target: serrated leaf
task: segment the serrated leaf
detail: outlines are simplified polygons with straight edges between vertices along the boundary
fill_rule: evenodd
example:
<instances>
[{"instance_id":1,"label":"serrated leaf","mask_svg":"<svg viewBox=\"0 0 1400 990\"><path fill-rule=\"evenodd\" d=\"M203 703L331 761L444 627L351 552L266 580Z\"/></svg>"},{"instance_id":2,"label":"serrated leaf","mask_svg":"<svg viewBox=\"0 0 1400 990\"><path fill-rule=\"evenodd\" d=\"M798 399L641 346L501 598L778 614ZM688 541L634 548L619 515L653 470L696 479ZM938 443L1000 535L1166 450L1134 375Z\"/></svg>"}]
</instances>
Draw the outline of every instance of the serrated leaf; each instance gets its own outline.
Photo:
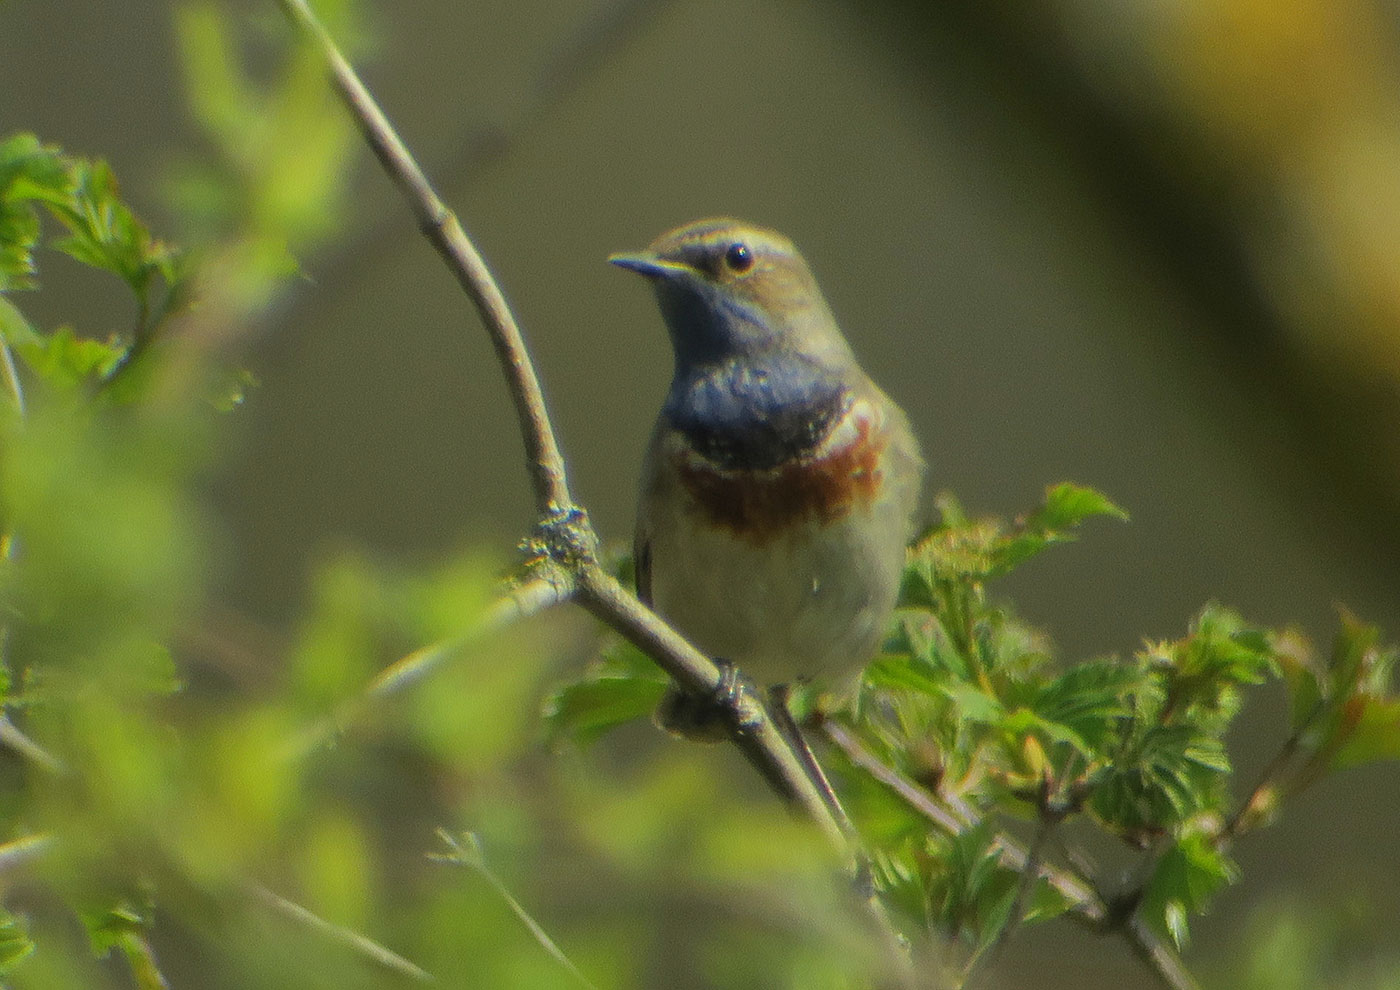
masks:
<instances>
[{"instance_id":1,"label":"serrated leaf","mask_svg":"<svg viewBox=\"0 0 1400 990\"><path fill-rule=\"evenodd\" d=\"M1047 489L1044 503L1027 521L1027 527L1053 531L1064 530L1077 525L1087 519L1099 516L1108 516L1124 520L1128 519L1128 513L1099 492L1091 488L1061 482Z\"/></svg>"},{"instance_id":2,"label":"serrated leaf","mask_svg":"<svg viewBox=\"0 0 1400 990\"><path fill-rule=\"evenodd\" d=\"M926 695L943 693L940 682L931 676L925 666L915 663L913 657L907 654L884 654L874 659L864 670L863 679L868 686L879 689L913 692Z\"/></svg>"},{"instance_id":3,"label":"serrated leaf","mask_svg":"<svg viewBox=\"0 0 1400 990\"><path fill-rule=\"evenodd\" d=\"M1005 709L997 699L972 686L958 683L938 684L938 689L955 707L961 719L970 724L997 725L1006 717Z\"/></svg>"},{"instance_id":4,"label":"serrated leaf","mask_svg":"<svg viewBox=\"0 0 1400 990\"><path fill-rule=\"evenodd\" d=\"M1009 713L999 726L1003 731L1018 737L1035 736L1042 738L1051 745L1067 745L1088 759L1094 757L1094 750L1081 735L1066 725L1047 719L1028 709L1022 708Z\"/></svg>"},{"instance_id":5,"label":"serrated leaf","mask_svg":"<svg viewBox=\"0 0 1400 990\"><path fill-rule=\"evenodd\" d=\"M61 327L50 334L32 339L16 346L15 351L41 380L53 387L68 390L75 389L107 374L121 359L125 348L114 342L106 342L80 337L71 328Z\"/></svg>"},{"instance_id":6,"label":"serrated leaf","mask_svg":"<svg viewBox=\"0 0 1400 990\"><path fill-rule=\"evenodd\" d=\"M1063 725L1082 741L1088 753L1098 753L1105 749L1116 736L1121 720L1133 714L1129 699L1146 687L1144 672L1136 664L1115 659L1098 659L1075 665L1042 687L1031 703L1035 712L1047 721Z\"/></svg>"},{"instance_id":7,"label":"serrated leaf","mask_svg":"<svg viewBox=\"0 0 1400 990\"><path fill-rule=\"evenodd\" d=\"M0 291L34 287L34 266L32 254L40 234L39 217L32 204L37 201L62 198L69 180L61 155L56 148L42 145L33 134L19 133L0 141Z\"/></svg>"},{"instance_id":8,"label":"serrated leaf","mask_svg":"<svg viewBox=\"0 0 1400 990\"><path fill-rule=\"evenodd\" d=\"M996 938L1007 922L1020 881L1020 875L1002 865L994 829L984 823L955 835L942 838L934 857L928 888L935 916L949 932L971 936L976 946L983 947Z\"/></svg>"}]
</instances>

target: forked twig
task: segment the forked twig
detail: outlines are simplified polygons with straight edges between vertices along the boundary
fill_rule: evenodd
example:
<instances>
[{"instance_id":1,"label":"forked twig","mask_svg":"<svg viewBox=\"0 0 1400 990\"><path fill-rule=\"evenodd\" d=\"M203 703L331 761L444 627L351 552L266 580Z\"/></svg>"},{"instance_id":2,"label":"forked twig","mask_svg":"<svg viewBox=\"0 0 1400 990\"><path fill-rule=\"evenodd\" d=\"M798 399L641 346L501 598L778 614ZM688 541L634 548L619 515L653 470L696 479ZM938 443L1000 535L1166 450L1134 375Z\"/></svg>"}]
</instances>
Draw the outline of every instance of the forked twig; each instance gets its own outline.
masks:
<instances>
[{"instance_id":1,"label":"forked twig","mask_svg":"<svg viewBox=\"0 0 1400 990\"><path fill-rule=\"evenodd\" d=\"M342 55L305 0L277 0L291 21L318 49L328 65L333 84L380 163L403 194L423 230L477 308L497 354L516 409L539 518L534 543L540 564L573 580L577 601L655 660L682 688L713 696L721 684L721 670L629 592L597 561L597 534L569 492L565 468L528 350L500 289L454 214L445 206L346 59ZM724 709L733 741L776 791L810 818L844 856L855 855L849 838L834 817L823 796L752 690L737 692ZM870 915L898 958L899 983L907 988L917 985L893 927L880 904L867 900Z\"/></svg>"},{"instance_id":2,"label":"forked twig","mask_svg":"<svg viewBox=\"0 0 1400 990\"><path fill-rule=\"evenodd\" d=\"M1122 916L1091 882L1075 873L1046 863L1036 850L1029 850L1005 834L997 834L992 843L1004 867L1027 876L1038 876L1056 890L1069 906L1069 917L1097 933L1120 933L1134 953L1169 990L1199 990L1199 985L1175 950L1133 914ZM950 835L960 835L979 824L971 809L944 802L879 759L847 728L830 719L819 723L828 739L855 765L886 786L909 807Z\"/></svg>"}]
</instances>

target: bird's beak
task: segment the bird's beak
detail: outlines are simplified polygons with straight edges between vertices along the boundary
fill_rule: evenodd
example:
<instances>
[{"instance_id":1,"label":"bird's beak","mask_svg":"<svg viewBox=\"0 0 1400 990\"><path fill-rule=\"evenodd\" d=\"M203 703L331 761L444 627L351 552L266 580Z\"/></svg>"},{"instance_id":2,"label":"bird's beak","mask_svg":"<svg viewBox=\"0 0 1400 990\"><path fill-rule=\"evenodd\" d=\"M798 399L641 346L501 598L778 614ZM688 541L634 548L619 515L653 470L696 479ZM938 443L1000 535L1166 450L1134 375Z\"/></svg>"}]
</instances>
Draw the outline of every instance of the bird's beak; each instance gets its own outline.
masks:
<instances>
[{"instance_id":1,"label":"bird's beak","mask_svg":"<svg viewBox=\"0 0 1400 990\"><path fill-rule=\"evenodd\" d=\"M610 263L652 279L666 278L691 271L689 267L684 264L664 259L651 252L613 254L607 259Z\"/></svg>"}]
</instances>

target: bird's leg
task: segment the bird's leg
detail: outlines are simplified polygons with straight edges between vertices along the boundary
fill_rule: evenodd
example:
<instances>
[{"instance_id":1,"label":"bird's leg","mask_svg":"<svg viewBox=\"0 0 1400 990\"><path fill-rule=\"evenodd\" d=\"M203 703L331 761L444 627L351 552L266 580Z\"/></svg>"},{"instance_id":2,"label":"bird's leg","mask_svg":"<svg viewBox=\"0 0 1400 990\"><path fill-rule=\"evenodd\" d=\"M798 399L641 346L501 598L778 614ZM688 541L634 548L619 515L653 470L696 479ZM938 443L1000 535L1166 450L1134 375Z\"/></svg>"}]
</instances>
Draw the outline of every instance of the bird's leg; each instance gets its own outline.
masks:
<instances>
[{"instance_id":1,"label":"bird's leg","mask_svg":"<svg viewBox=\"0 0 1400 990\"><path fill-rule=\"evenodd\" d=\"M735 714L738 722L732 728L742 733L749 727L755 713L749 712L750 700L756 698L752 684L733 663L716 659L721 676L713 691L702 694L687 691L674 684L670 685L658 706L654 716L655 723L666 732L691 741L719 742L729 738Z\"/></svg>"},{"instance_id":2,"label":"bird's leg","mask_svg":"<svg viewBox=\"0 0 1400 990\"><path fill-rule=\"evenodd\" d=\"M809 777L817 787L835 819L847 836L854 837L855 833L854 826L839 800L823 769L808 745L789 708L790 684L775 684L769 688L769 712L777 727L787 740L802 764Z\"/></svg>"},{"instance_id":3,"label":"bird's leg","mask_svg":"<svg viewBox=\"0 0 1400 990\"><path fill-rule=\"evenodd\" d=\"M778 684L769 688L769 712L777 728L786 738L802 764L809 778L817 787L838 825L851 844L854 852L854 884L859 895L868 900L876 896L873 870L869 857L859 850L858 836L853 823L843 807L823 769L808 745L788 706L790 685Z\"/></svg>"}]
</instances>

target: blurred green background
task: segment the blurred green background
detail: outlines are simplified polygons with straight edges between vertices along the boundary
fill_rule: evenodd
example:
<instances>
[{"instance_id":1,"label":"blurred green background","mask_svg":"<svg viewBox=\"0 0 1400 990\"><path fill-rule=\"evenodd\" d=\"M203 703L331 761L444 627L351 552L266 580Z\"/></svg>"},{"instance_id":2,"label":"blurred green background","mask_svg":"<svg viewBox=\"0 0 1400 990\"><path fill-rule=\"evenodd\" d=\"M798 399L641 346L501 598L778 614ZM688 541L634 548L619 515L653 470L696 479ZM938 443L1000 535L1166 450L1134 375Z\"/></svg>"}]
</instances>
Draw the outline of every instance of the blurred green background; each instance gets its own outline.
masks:
<instances>
[{"instance_id":1,"label":"blurred green background","mask_svg":"<svg viewBox=\"0 0 1400 990\"><path fill-rule=\"evenodd\" d=\"M1132 650L1143 637L1175 636L1204 601L1219 598L1258 623L1296 624L1325 644L1341 602L1395 635L1400 536L1400 16L1382 0L1201 0L900 3L772 2L427 4L397 0L371 11L365 77L502 279L532 344L578 493L609 540L629 540L635 472L671 363L652 299L603 260L685 220L723 212L782 229L804 250L865 366L907 409L926 447L932 489L951 488L972 511L1009 512L1034 503L1044 485L1066 478L1101 488L1134 514L1129 526L1095 525L1081 544L1019 571L1009 589L1024 615L1050 628L1069 657ZM259 380L211 486L232 563L217 582L237 621L277 636L303 601L309 563L342 544L425 562L465 539L507 554L532 512L512 412L476 318L364 151L355 155L355 211L332 246L303 260L306 276L268 320L246 360ZM128 197L159 232L173 227L164 193L175 163L205 151L183 100L171 4L11 0L0 7L0 134L19 128L112 163ZM1330 781L1237 851L1246 877L1196 929L1193 962L1227 959L1255 906L1284 894L1368 902L1378 918L1400 918L1392 838L1400 800L1391 770L1371 768ZM1006 987L1117 987L1141 975L1123 948L1053 924L1015 938L999 971ZM36 321L121 331L103 288L57 262L29 310ZM1250 780L1278 739L1238 739L1241 779ZM270 3L226 6L271 21Z\"/></svg>"}]
</instances>

